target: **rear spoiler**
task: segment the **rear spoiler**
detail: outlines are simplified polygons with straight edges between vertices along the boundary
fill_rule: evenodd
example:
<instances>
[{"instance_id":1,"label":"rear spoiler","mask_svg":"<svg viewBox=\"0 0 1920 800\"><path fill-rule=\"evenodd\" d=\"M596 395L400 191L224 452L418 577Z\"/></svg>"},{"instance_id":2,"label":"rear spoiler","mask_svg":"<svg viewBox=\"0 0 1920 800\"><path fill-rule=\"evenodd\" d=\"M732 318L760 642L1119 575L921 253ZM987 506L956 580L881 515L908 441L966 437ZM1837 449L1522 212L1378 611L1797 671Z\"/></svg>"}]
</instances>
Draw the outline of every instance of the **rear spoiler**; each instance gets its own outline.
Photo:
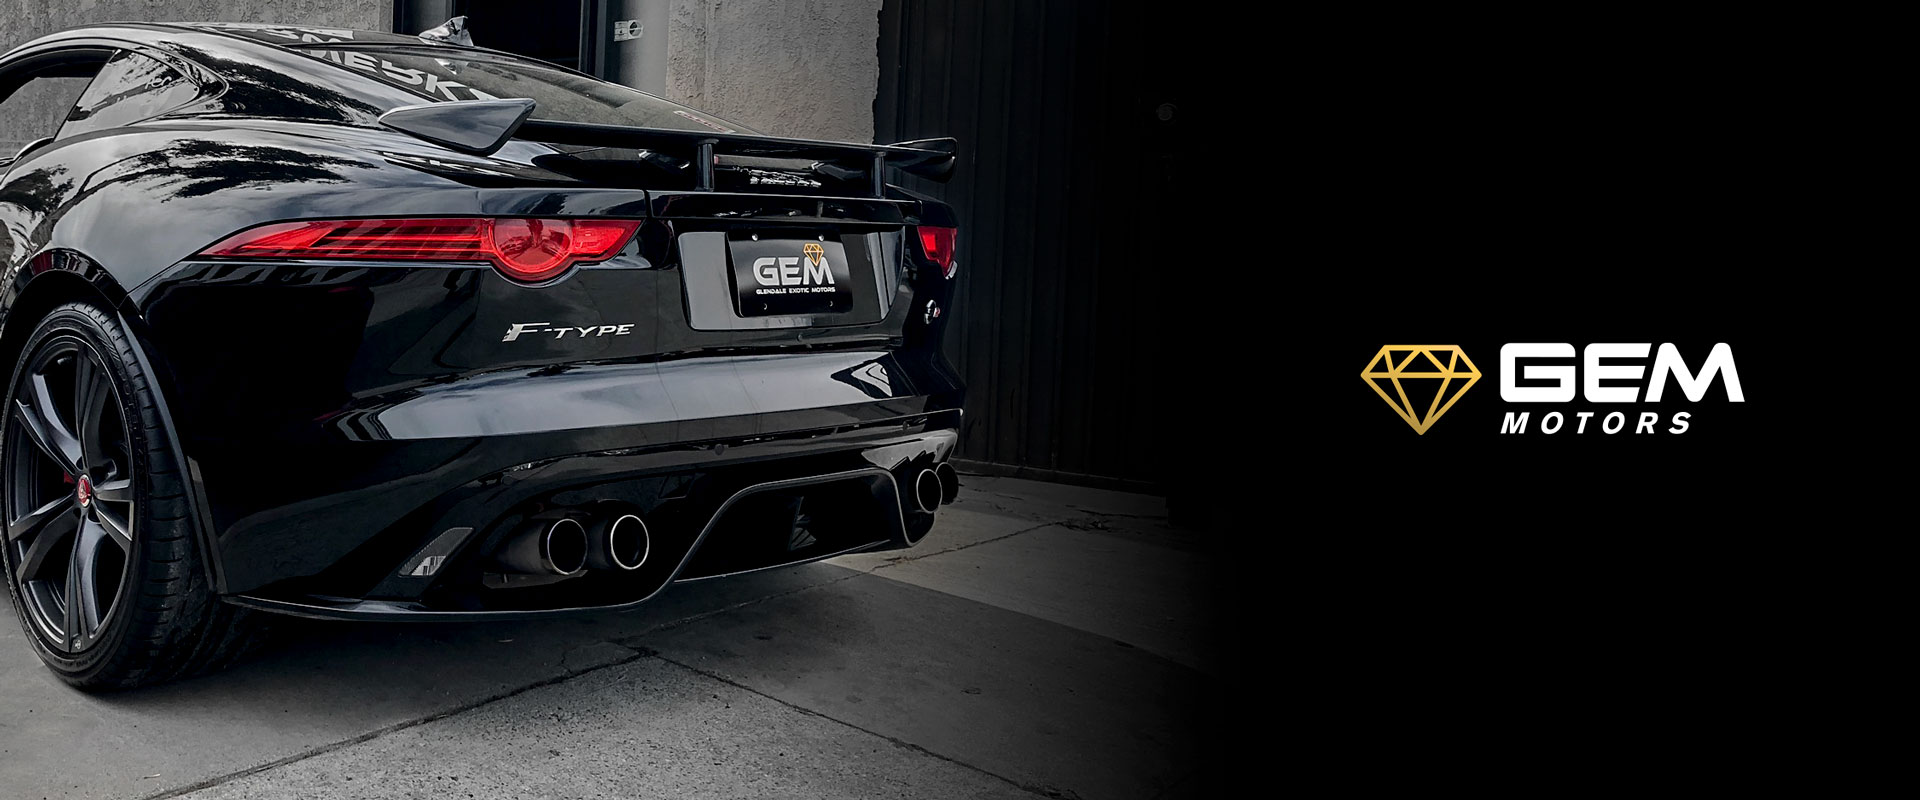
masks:
<instances>
[{"instance_id":1,"label":"rear spoiler","mask_svg":"<svg viewBox=\"0 0 1920 800\"><path fill-rule=\"evenodd\" d=\"M708 192L714 188L714 160L721 155L811 160L815 171L841 180L868 177L874 197L885 196L884 168L889 167L942 183L951 177L957 154L957 142L951 138L927 139L884 145L783 138L733 133L706 132L529 119L535 103L527 98L433 103L395 108L378 118L383 125L432 142L477 155L491 155L512 138L548 143L641 149L689 163L696 168L696 189Z\"/></svg>"}]
</instances>

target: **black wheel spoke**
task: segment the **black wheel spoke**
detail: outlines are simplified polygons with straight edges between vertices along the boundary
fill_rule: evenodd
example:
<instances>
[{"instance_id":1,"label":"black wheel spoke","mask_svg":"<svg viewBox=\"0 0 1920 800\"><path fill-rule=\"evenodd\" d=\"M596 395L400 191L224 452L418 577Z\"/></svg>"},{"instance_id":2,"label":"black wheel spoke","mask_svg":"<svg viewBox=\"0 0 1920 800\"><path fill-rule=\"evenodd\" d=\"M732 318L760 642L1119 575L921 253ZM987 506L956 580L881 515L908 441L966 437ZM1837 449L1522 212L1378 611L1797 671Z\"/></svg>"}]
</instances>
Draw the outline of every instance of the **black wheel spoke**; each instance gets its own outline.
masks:
<instances>
[{"instance_id":1,"label":"black wheel spoke","mask_svg":"<svg viewBox=\"0 0 1920 800\"><path fill-rule=\"evenodd\" d=\"M112 540L124 550L131 552L131 530L128 520L118 512L107 508L95 502L94 511L100 525Z\"/></svg>"},{"instance_id":2,"label":"black wheel spoke","mask_svg":"<svg viewBox=\"0 0 1920 800\"><path fill-rule=\"evenodd\" d=\"M101 546L109 537L108 532L100 525L89 520L82 522L76 537L68 577L69 586L68 635L77 642L92 635L100 627L102 610L99 605L99 579L97 564Z\"/></svg>"},{"instance_id":3,"label":"black wheel spoke","mask_svg":"<svg viewBox=\"0 0 1920 800\"><path fill-rule=\"evenodd\" d=\"M76 565L70 558L67 565L67 573L64 585L63 603L59 610L61 614L60 630L63 632L65 649L70 652L78 649L79 638L76 634L78 620L77 616L78 606L79 583L75 575Z\"/></svg>"},{"instance_id":4,"label":"black wheel spoke","mask_svg":"<svg viewBox=\"0 0 1920 800\"><path fill-rule=\"evenodd\" d=\"M70 475L79 475L82 449L78 440L59 419L44 375L31 375L28 380L28 396L16 398L15 414L28 438L49 458Z\"/></svg>"},{"instance_id":5,"label":"black wheel spoke","mask_svg":"<svg viewBox=\"0 0 1920 800\"><path fill-rule=\"evenodd\" d=\"M73 407L74 433L79 445L79 464L99 468L108 462L107 452L101 447L100 436L101 414L107 402L110 388L102 372L92 359L80 354L74 358L74 394Z\"/></svg>"},{"instance_id":6,"label":"black wheel spoke","mask_svg":"<svg viewBox=\"0 0 1920 800\"><path fill-rule=\"evenodd\" d=\"M10 541L17 541L38 532L51 521L63 515L71 518L75 500L74 495L63 494L50 502L9 523L6 532L6 538Z\"/></svg>"},{"instance_id":7,"label":"black wheel spoke","mask_svg":"<svg viewBox=\"0 0 1920 800\"><path fill-rule=\"evenodd\" d=\"M95 485L93 488L95 501L102 501L114 503L127 503L133 500L130 480L122 478L103 482Z\"/></svg>"},{"instance_id":8,"label":"black wheel spoke","mask_svg":"<svg viewBox=\"0 0 1920 800\"><path fill-rule=\"evenodd\" d=\"M53 513L41 519L37 527L22 526L16 540L28 536L33 538L27 542L25 552L16 564L16 577L21 583L38 578L43 570L48 556L61 551L59 546L68 541L68 536L75 531L79 516L67 509L61 509L59 513Z\"/></svg>"}]
</instances>

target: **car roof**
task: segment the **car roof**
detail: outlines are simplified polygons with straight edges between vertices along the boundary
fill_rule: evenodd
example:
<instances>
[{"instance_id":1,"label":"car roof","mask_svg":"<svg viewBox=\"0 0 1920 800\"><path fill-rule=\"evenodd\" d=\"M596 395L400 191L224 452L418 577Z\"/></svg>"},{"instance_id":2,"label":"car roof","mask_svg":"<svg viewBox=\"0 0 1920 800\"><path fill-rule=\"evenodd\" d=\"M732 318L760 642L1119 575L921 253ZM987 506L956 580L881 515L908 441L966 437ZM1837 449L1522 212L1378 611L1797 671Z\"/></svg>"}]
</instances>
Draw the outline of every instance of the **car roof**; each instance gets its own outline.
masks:
<instances>
[{"instance_id":1,"label":"car roof","mask_svg":"<svg viewBox=\"0 0 1920 800\"><path fill-rule=\"evenodd\" d=\"M194 29L216 32L281 46L292 45L349 42L401 44L419 45L424 43L451 47L464 47L453 43L425 39L412 35L341 28L260 23L206 22L177 22L173 23L157 23L173 27Z\"/></svg>"},{"instance_id":2,"label":"car roof","mask_svg":"<svg viewBox=\"0 0 1920 800\"><path fill-rule=\"evenodd\" d=\"M440 47L472 52L488 53L523 60L535 60L526 56L490 48L425 38L410 34L352 29L255 23L194 22L190 23L163 23L173 27L218 33L280 47L297 48L308 45L341 44L361 44Z\"/></svg>"},{"instance_id":3,"label":"car roof","mask_svg":"<svg viewBox=\"0 0 1920 800\"><path fill-rule=\"evenodd\" d=\"M276 46L266 43L280 33L293 33L288 45L298 45L303 31L329 31L325 29L247 26L230 29L203 23L106 23L77 27L42 36L0 55L0 61L11 75L13 64L27 64L27 69L44 56L71 49L142 47L178 68L204 70L225 84L219 95L223 109L249 116L308 118L372 127L381 112L397 106L421 102L419 93L385 83L340 66L297 46ZM252 35L235 35L243 29Z\"/></svg>"},{"instance_id":4,"label":"car roof","mask_svg":"<svg viewBox=\"0 0 1920 800\"><path fill-rule=\"evenodd\" d=\"M525 56L489 48L428 39L409 34L316 26L229 22L103 22L69 28L39 37L0 54L1 61L19 52L95 37L127 39L143 44L170 50L180 34L201 34L214 41L242 42L298 51L302 46L358 44L441 47L473 53L484 53L520 60L535 61Z\"/></svg>"}]
</instances>

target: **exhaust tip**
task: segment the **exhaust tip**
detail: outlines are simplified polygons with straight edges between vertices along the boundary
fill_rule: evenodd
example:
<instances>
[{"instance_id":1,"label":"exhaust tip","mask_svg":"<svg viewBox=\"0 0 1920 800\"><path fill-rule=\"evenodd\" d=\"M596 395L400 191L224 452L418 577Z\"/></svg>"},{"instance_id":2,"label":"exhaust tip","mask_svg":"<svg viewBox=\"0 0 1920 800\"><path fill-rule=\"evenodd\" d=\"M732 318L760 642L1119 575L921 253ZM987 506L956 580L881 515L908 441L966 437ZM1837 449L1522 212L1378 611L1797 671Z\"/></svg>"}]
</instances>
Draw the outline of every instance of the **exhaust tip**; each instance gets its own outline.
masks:
<instances>
[{"instance_id":1,"label":"exhaust tip","mask_svg":"<svg viewBox=\"0 0 1920 800\"><path fill-rule=\"evenodd\" d=\"M585 569L589 545L585 529L578 521L570 518L562 518L554 522L546 529L541 541L541 555L546 567L555 575L575 575Z\"/></svg>"},{"instance_id":2,"label":"exhaust tip","mask_svg":"<svg viewBox=\"0 0 1920 800\"><path fill-rule=\"evenodd\" d=\"M914 494L916 502L920 511L931 514L935 512L941 501L943 494L941 481L933 469L923 469L917 475L914 485Z\"/></svg>"},{"instance_id":3,"label":"exhaust tip","mask_svg":"<svg viewBox=\"0 0 1920 800\"><path fill-rule=\"evenodd\" d=\"M646 561L650 553L650 532L644 520L633 514L623 514L609 520L603 520L595 526L587 564L595 569L626 571L638 570Z\"/></svg>"},{"instance_id":4,"label":"exhaust tip","mask_svg":"<svg viewBox=\"0 0 1920 800\"><path fill-rule=\"evenodd\" d=\"M506 543L493 553L494 563L509 573L525 575L554 575L568 577L581 574L584 570L588 546L586 531L579 521L569 518L531 520L519 529Z\"/></svg>"},{"instance_id":5,"label":"exhaust tip","mask_svg":"<svg viewBox=\"0 0 1920 800\"><path fill-rule=\"evenodd\" d=\"M940 484L942 503L951 503L956 499L960 485L957 470L948 462L942 462L933 469Z\"/></svg>"}]
</instances>

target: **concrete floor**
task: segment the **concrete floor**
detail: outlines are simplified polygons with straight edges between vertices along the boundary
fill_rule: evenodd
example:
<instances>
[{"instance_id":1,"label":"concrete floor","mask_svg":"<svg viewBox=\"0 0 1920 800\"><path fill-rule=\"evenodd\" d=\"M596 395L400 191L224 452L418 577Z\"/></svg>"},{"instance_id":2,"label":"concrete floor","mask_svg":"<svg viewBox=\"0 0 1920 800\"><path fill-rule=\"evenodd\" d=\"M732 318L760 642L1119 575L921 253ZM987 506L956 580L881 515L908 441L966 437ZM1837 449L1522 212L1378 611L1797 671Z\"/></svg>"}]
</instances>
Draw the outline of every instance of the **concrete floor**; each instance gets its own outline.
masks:
<instances>
[{"instance_id":1,"label":"concrete floor","mask_svg":"<svg viewBox=\"0 0 1920 800\"><path fill-rule=\"evenodd\" d=\"M0 798L860 798L1069 798L1126 800L1198 796L1209 669L1204 647L1206 566L1191 533L1170 530L1157 498L1007 479L972 477L929 538L916 548L673 588L633 613L533 623L411 624L298 623L261 654L223 673L133 693L92 697L66 688L38 665L10 611L0 623Z\"/></svg>"}]
</instances>

